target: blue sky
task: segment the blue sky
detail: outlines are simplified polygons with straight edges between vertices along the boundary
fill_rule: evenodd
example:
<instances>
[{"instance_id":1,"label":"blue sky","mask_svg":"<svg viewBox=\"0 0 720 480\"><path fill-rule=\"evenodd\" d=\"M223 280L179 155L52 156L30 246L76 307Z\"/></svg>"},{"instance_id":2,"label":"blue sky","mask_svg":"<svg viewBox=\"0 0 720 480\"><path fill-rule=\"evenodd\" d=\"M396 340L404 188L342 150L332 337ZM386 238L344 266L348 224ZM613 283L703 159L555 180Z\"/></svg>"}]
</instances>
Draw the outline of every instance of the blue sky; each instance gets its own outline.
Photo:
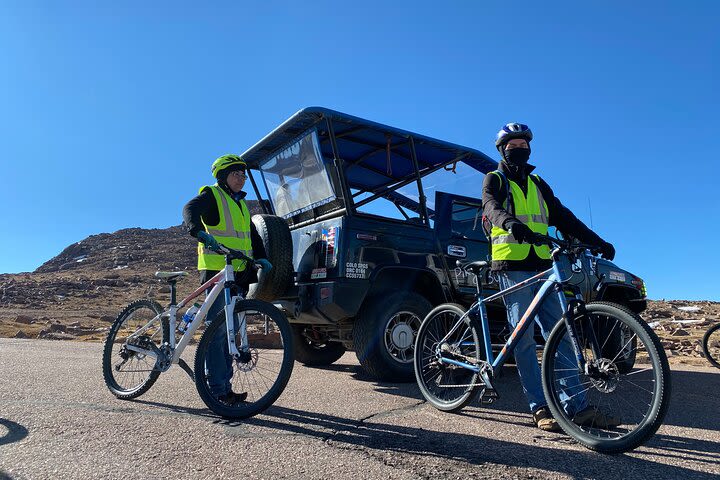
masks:
<instances>
[{"instance_id":1,"label":"blue sky","mask_svg":"<svg viewBox=\"0 0 720 480\"><path fill-rule=\"evenodd\" d=\"M0 157L3 186L0 192L4 216L0 233L0 272L31 271L69 245L90 235L130 227L160 228L181 223L181 206L211 179L208 166L219 154L243 151L300 108L319 105L478 149L497 159L493 135L507 121L527 122L536 134L531 160L564 203L589 224L588 198L595 230L618 248L617 263L647 280L650 298L720 299L718 239L718 130L720 37L717 33L720 3L712 1L668 2L358 2L204 2L39 2L6 0L0 4ZM458 189L479 194L479 181L459 179Z\"/></svg>"}]
</instances>

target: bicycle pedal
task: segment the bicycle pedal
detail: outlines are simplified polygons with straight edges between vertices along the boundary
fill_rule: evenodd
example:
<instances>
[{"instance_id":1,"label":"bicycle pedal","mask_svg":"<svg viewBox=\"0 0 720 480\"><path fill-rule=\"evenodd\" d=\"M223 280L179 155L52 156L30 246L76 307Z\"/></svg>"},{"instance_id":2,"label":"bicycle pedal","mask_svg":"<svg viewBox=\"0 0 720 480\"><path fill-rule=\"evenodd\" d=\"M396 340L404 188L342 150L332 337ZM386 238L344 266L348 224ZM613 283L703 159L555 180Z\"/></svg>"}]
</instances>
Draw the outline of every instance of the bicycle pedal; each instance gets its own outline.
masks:
<instances>
[{"instance_id":1,"label":"bicycle pedal","mask_svg":"<svg viewBox=\"0 0 720 480\"><path fill-rule=\"evenodd\" d=\"M500 398L499 394L496 390L492 389L484 389L481 395L481 405L490 405Z\"/></svg>"}]
</instances>

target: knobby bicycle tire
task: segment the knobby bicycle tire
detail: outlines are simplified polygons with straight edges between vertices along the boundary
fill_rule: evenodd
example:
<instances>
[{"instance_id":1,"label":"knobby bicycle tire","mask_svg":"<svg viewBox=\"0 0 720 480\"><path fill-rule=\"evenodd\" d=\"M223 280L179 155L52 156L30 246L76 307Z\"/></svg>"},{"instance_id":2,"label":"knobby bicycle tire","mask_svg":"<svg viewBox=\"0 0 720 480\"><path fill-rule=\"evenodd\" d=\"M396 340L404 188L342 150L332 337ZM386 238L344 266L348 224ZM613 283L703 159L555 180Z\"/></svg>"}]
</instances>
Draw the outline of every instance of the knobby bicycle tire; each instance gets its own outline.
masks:
<instances>
[{"instance_id":1,"label":"knobby bicycle tire","mask_svg":"<svg viewBox=\"0 0 720 480\"><path fill-rule=\"evenodd\" d=\"M294 353L291 326L285 316L275 307L271 304L260 300L247 299L236 302L234 313L236 315L242 312L251 312L255 315L264 315L266 320L266 331L270 320L275 324L281 341L282 359L278 362L280 366L276 376L272 381L272 385L265 394L253 401L240 402L234 405L227 404L219 400L211 391L208 381L208 374L205 367L211 345L218 329L226 329L224 311L221 311L205 330L199 342L196 353L194 367L195 381L198 392L201 398L211 411L222 417L232 419L243 419L259 414L273 404L285 389L292 372L294 361ZM248 373L255 369L262 369L267 359L267 355L260 359L260 352L264 347L253 347L254 341L249 338L250 349L255 352L254 360L245 368L239 368L240 364L232 360L233 375L236 379L240 376L240 372ZM237 344L239 349L240 342L238 337ZM253 395L252 389L248 394ZM223 341L227 341L226 334ZM241 376L240 381L244 381Z\"/></svg>"},{"instance_id":2,"label":"knobby bicycle tire","mask_svg":"<svg viewBox=\"0 0 720 480\"><path fill-rule=\"evenodd\" d=\"M155 362L154 358L143 362L142 366L133 367L131 362L131 369L139 369L139 372L116 370L113 360L113 347L121 349L123 344L116 343L117 337L124 323L129 320L140 311L147 310L145 320L150 320L156 315L162 313L163 309L157 302L147 299L141 299L128 304L120 313L111 326L105 341L102 360L104 381L109 389L117 398L126 400L136 398L148 391L156 381L161 372L152 368ZM146 373L145 377L130 388L123 387L115 376L121 373L139 373L134 377L142 377ZM167 319L161 319L161 344L169 341L169 323ZM130 354L130 360L141 357ZM143 325L138 324L138 328Z\"/></svg>"},{"instance_id":3,"label":"knobby bicycle tire","mask_svg":"<svg viewBox=\"0 0 720 480\"><path fill-rule=\"evenodd\" d=\"M625 325L644 347L642 364L639 356L634 369L624 373L621 368L612 366L613 359L602 359L608 365L608 375L593 377L588 374L586 383L580 380L574 358L567 362L565 355L558 351L561 342L566 336L566 325L564 321L558 322L551 332L544 351L542 365L542 380L544 393L552 414L566 433L588 448L605 453L619 453L631 450L642 444L656 432L663 420L669 406L671 379L668 361L657 336L644 321L626 307L608 302L592 302L586 306L590 326L595 319L612 319ZM607 396L607 406L612 400L622 414L616 417L619 425L607 427L575 423L576 416L567 412L561 397L563 388L567 388L566 395L573 392L567 385L563 387L557 386L556 373L565 370L561 380L568 381L574 373L579 380L575 392L583 393L588 399L603 400ZM643 392L651 393L652 397L646 411L637 410L641 414L636 427L630 430L622 416L634 415L631 402ZM627 392L630 400L620 397L609 397L615 393ZM554 365L570 367L555 370ZM596 404L594 414L602 411ZM603 345L604 339L598 337L598 344ZM589 347L582 347L590 356ZM641 376L633 375L651 372ZM585 408L590 408L590 400ZM621 404L618 398L626 402ZM637 398L638 403L644 399ZM650 365L643 369L642 365Z\"/></svg>"}]
</instances>

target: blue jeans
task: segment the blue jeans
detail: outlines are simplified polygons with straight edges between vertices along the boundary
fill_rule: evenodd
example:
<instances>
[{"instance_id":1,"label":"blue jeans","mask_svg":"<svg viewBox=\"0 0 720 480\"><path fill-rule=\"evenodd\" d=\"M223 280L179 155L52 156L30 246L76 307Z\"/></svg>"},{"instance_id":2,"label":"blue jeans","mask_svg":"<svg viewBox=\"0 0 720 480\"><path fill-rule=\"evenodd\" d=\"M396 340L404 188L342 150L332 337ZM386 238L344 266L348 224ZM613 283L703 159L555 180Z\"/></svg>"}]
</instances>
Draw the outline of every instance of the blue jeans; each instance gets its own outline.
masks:
<instances>
[{"instance_id":1,"label":"blue jeans","mask_svg":"<svg viewBox=\"0 0 720 480\"><path fill-rule=\"evenodd\" d=\"M211 342L207 355L205 365L205 371L211 393L216 396L227 394L231 389L231 381L233 374L233 360L229 353L227 338L227 331L226 326L224 323L215 333ZM224 310L225 304L225 296L223 291L210 308L206 319L206 323L223 320L222 316L216 319L216 315ZM235 323L234 327L237 332L238 325L234 318Z\"/></svg>"},{"instance_id":2,"label":"blue jeans","mask_svg":"<svg viewBox=\"0 0 720 480\"><path fill-rule=\"evenodd\" d=\"M554 325L561 319L563 312L556 293L550 292L543 301L534 322L527 329L516 345L514 355L521 383L529 404L530 411L534 412L547 404L542 388L541 373L537 358L535 336L535 323L539 324L543 338L547 339ZM543 283L537 283L504 297L509 324L515 328ZM567 412L572 415L586 407L586 399L578 376L570 374L560 381L563 388L560 397ZM573 348L567 336L561 342L558 352L559 358L556 367L570 372L577 367ZM497 273L501 289L507 289L537 274L539 272L519 271L505 271Z\"/></svg>"}]
</instances>

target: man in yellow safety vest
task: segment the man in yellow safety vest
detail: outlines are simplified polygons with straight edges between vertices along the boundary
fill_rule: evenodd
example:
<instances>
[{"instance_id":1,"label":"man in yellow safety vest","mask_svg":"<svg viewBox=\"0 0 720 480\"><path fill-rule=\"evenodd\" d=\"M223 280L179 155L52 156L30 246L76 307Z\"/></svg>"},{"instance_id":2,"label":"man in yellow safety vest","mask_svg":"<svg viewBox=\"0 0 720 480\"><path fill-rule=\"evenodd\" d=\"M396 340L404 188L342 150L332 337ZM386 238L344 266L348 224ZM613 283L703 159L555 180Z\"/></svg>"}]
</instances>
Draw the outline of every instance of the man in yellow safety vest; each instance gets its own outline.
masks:
<instances>
[{"instance_id":1,"label":"man in yellow safety vest","mask_svg":"<svg viewBox=\"0 0 720 480\"><path fill-rule=\"evenodd\" d=\"M525 243L534 233L547 234L549 226L554 226L566 235L570 235L587 244L597 245L603 257L612 260L615 253L614 247L603 240L572 214L555 196L551 188L538 175L532 174L535 167L527 163L530 156L530 142L534 136L527 126L519 123L508 123L497 133L496 146L502 157L498 169L485 176L482 191L483 214L493 225L490 233L492 269L499 280L500 288L506 289L552 267L549 247ZM534 323L525 333L513 351L520 378L535 424L545 431L558 431L559 426L548 409L541 385L541 374L536 355ZM541 285L536 285L505 296L508 320L514 329ZM546 338L563 313L558 299L553 295L546 297L535 320L540 326L542 334ZM597 412L586 404L583 395L577 395L574 407L574 422L582 424L593 421L595 425L612 425L617 420ZM575 358L567 344L569 358Z\"/></svg>"},{"instance_id":2,"label":"man in yellow safety vest","mask_svg":"<svg viewBox=\"0 0 720 480\"><path fill-rule=\"evenodd\" d=\"M246 178L246 164L238 155L224 155L215 160L210 170L217 181L215 185L201 187L199 194L188 202L183 209L184 223L190 234L198 239L198 268L203 284L225 267L225 257L213 251L221 244L236 250L240 250L260 264L265 271L269 271L272 267L266 256L262 240L254 226L245 200L246 192L242 191ZM220 401L232 405L244 401L247 396L246 392L234 393L231 387L233 372L232 358L228 353L227 334L225 329L221 327L212 342L206 365L210 390ZM232 260L238 287L247 291L249 284L258 281L254 268L246 268L246 262L239 260ZM207 320L212 322L225 306L225 295L220 295L208 312Z\"/></svg>"}]
</instances>

